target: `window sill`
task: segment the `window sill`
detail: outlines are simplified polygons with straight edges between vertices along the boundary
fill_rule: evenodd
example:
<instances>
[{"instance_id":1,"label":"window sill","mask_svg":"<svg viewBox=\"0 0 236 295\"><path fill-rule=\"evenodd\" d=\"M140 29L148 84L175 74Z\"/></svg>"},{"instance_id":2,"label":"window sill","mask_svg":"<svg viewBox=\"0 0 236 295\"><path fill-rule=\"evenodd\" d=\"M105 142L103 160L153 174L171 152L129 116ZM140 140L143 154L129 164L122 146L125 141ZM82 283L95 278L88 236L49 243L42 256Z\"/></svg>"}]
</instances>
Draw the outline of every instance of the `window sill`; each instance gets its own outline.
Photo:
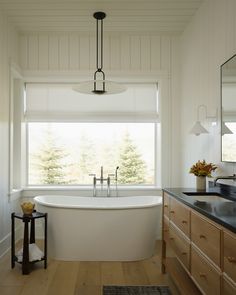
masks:
<instances>
[{"instance_id":1,"label":"window sill","mask_svg":"<svg viewBox=\"0 0 236 295\"><path fill-rule=\"evenodd\" d=\"M8 194L8 198L9 202L14 201L21 198L23 190L24 189L15 189L11 190Z\"/></svg>"},{"instance_id":2,"label":"window sill","mask_svg":"<svg viewBox=\"0 0 236 295\"><path fill-rule=\"evenodd\" d=\"M68 191L79 190L83 191L84 190L91 190L94 188L91 186L28 186L23 189L24 191L33 190L56 190ZM161 188L156 186L119 186L119 185L117 186L118 190L161 190ZM116 187L115 185L111 185L111 189L115 189ZM106 185L104 185L102 190L106 190ZM97 189L99 190L102 188L99 186L97 186Z\"/></svg>"},{"instance_id":3,"label":"window sill","mask_svg":"<svg viewBox=\"0 0 236 295\"><path fill-rule=\"evenodd\" d=\"M93 192L93 186L61 186L63 187L55 186L46 187L44 186L29 186L25 187L21 195L26 198L31 198L38 195L42 194L57 195L55 194L64 195L85 196L92 196ZM161 195L161 188L154 186L141 186L137 187L137 186L122 187L118 186L117 191L115 186L111 186L111 196L125 196L148 195ZM97 187L97 196L105 196L107 193L107 188L108 187L104 186L102 191L100 187Z\"/></svg>"}]
</instances>

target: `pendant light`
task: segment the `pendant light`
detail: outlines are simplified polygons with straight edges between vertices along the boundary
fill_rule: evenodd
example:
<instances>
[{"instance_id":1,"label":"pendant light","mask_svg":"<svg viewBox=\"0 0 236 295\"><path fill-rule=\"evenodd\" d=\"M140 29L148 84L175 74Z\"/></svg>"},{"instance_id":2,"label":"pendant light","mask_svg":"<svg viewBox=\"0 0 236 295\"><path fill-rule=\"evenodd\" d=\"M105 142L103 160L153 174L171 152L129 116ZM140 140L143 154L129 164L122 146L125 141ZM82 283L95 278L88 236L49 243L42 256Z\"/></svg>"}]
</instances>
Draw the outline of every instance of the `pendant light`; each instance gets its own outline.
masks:
<instances>
[{"instance_id":1,"label":"pendant light","mask_svg":"<svg viewBox=\"0 0 236 295\"><path fill-rule=\"evenodd\" d=\"M96 20L96 70L93 76L93 80L89 81L82 82L77 85L73 89L78 92L88 94L97 94L101 95L110 94L115 94L120 93L126 90L126 87L122 84L106 80L105 73L103 70L103 20L107 15L103 12L96 12L92 15Z\"/></svg>"}]
</instances>

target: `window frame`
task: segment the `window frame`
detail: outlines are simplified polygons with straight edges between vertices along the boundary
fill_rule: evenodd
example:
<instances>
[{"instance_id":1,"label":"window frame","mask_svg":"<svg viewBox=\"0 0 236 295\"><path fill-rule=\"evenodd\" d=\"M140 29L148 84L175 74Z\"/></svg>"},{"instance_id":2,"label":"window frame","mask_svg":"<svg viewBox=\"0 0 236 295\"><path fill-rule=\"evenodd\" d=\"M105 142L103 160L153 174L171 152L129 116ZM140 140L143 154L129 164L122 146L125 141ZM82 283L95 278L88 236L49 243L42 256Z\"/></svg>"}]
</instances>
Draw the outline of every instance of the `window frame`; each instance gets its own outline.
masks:
<instances>
[{"instance_id":1,"label":"window frame","mask_svg":"<svg viewBox=\"0 0 236 295\"><path fill-rule=\"evenodd\" d=\"M158 85L158 109L159 119L158 126L159 124L158 132L154 133L160 138L159 142L155 139L156 148L157 153L155 153L155 185L146 187L142 186L133 187L133 186L123 188L119 187L120 190L126 190L127 193L130 190L150 191L161 192L162 186L171 186L171 177L170 173L171 165L171 152L169 147L171 146L171 133L169 127L171 120L169 113L169 109L171 101L171 96L169 90L169 75L168 70L158 70L151 73L139 73L139 74L129 71L124 75L115 75L111 74L109 79L125 83L154 83ZM44 79L39 75L29 76L24 79L24 83L55 83L68 84L82 82L87 75L87 72L82 71L77 78L69 73L65 73L56 78L51 76ZM91 189L91 186L65 186L67 187L59 186L29 186L27 177L28 173L28 167L24 167L27 172L25 179L24 191L28 191L25 195L31 194L37 191L40 193L40 191L58 191L64 190L65 191L75 191L84 190L84 192ZM27 160L26 147L25 151L24 164ZM27 147L27 126L26 131L25 142ZM166 100L162 100L164 96ZM163 162L165 162L165 166L163 166ZM156 181L158 176L158 182Z\"/></svg>"},{"instance_id":2,"label":"window frame","mask_svg":"<svg viewBox=\"0 0 236 295\"><path fill-rule=\"evenodd\" d=\"M138 188L142 187L149 188L160 188L161 186L161 165L158 166L159 161L160 157L160 150L158 149L158 145L159 143L160 146L160 142L158 143L158 138L160 140L160 135L158 129L158 125L160 125L160 122L153 122L154 126L154 179L154 183L152 184L136 184L129 185L123 184L119 184L119 187L128 188ZM92 185L92 178L91 181L91 185L85 184L76 184L56 185L34 184L29 184L29 125L27 125L31 122L26 122L26 145L25 152L26 150L25 161L25 167L26 165L25 173L26 187L31 188L59 188L63 187L74 188L84 188L89 186L90 188ZM52 123L54 122L50 122L48 123ZM158 178L159 176L159 180L158 182Z\"/></svg>"}]
</instances>

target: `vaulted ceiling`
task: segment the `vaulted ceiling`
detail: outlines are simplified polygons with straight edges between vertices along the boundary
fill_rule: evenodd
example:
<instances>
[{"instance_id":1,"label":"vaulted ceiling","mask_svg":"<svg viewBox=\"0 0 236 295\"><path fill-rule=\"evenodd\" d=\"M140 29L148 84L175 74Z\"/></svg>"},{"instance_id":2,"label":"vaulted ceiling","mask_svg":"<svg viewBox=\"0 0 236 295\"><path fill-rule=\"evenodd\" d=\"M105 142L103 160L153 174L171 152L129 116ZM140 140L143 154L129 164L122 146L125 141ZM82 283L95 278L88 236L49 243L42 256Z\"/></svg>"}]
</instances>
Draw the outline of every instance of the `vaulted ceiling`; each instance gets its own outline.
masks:
<instances>
[{"instance_id":1,"label":"vaulted ceiling","mask_svg":"<svg viewBox=\"0 0 236 295\"><path fill-rule=\"evenodd\" d=\"M95 21L92 16L95 11L104 11L107 15L104 26L104 31L117 32L155 32L169 34L182 32L204 0L100 0L8 0L0 0L0 7L8 16L10 22L14 24L19 31L27 32L31 31L38 32L47 31L58 32L69 31L73 32L94 31L94 25Z\"/></svg>"}]
</instances>

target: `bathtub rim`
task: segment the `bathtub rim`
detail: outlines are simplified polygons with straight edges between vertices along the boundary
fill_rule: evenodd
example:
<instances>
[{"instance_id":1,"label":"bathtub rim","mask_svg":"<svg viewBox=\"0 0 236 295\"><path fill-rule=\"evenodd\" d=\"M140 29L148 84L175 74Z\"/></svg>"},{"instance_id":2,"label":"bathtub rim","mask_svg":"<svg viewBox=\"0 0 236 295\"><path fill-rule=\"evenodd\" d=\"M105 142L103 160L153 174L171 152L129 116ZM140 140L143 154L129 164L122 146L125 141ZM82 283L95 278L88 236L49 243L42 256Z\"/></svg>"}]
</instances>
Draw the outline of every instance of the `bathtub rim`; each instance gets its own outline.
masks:
<instances>
[{"instance_id":1,"label":"bathtub rim","mask_svg":"<svg viewBox=\"0 0 236 295\"><path fill-rule=\"evenodd\" d=\"M90 197L59 195L39 195L34 197L34 200L36 203L46 207L57 208L66 209L70 209L93 210L116 210L135 209L148 208L162 205L162 196L136 196L108 197ZM84 200L88 198L91 200L100 200L100 201L116 199L123 199L123 198L129 201L130 200L134 201L134 198L139 198L137 199L144 198L142 199L147 198L149 199L149 203L131 204L123 202L123 203L118 205L104 204L101 203L97 204L89 203L91 204L77 204L73 205L69 204L64 204L49 202L47 202L39 198L43 198L47 197L52 198L61 197L68 197L79 198L83 198ZM150 199L154 201L150 202Z\"/></svg>"}]
</instances>

